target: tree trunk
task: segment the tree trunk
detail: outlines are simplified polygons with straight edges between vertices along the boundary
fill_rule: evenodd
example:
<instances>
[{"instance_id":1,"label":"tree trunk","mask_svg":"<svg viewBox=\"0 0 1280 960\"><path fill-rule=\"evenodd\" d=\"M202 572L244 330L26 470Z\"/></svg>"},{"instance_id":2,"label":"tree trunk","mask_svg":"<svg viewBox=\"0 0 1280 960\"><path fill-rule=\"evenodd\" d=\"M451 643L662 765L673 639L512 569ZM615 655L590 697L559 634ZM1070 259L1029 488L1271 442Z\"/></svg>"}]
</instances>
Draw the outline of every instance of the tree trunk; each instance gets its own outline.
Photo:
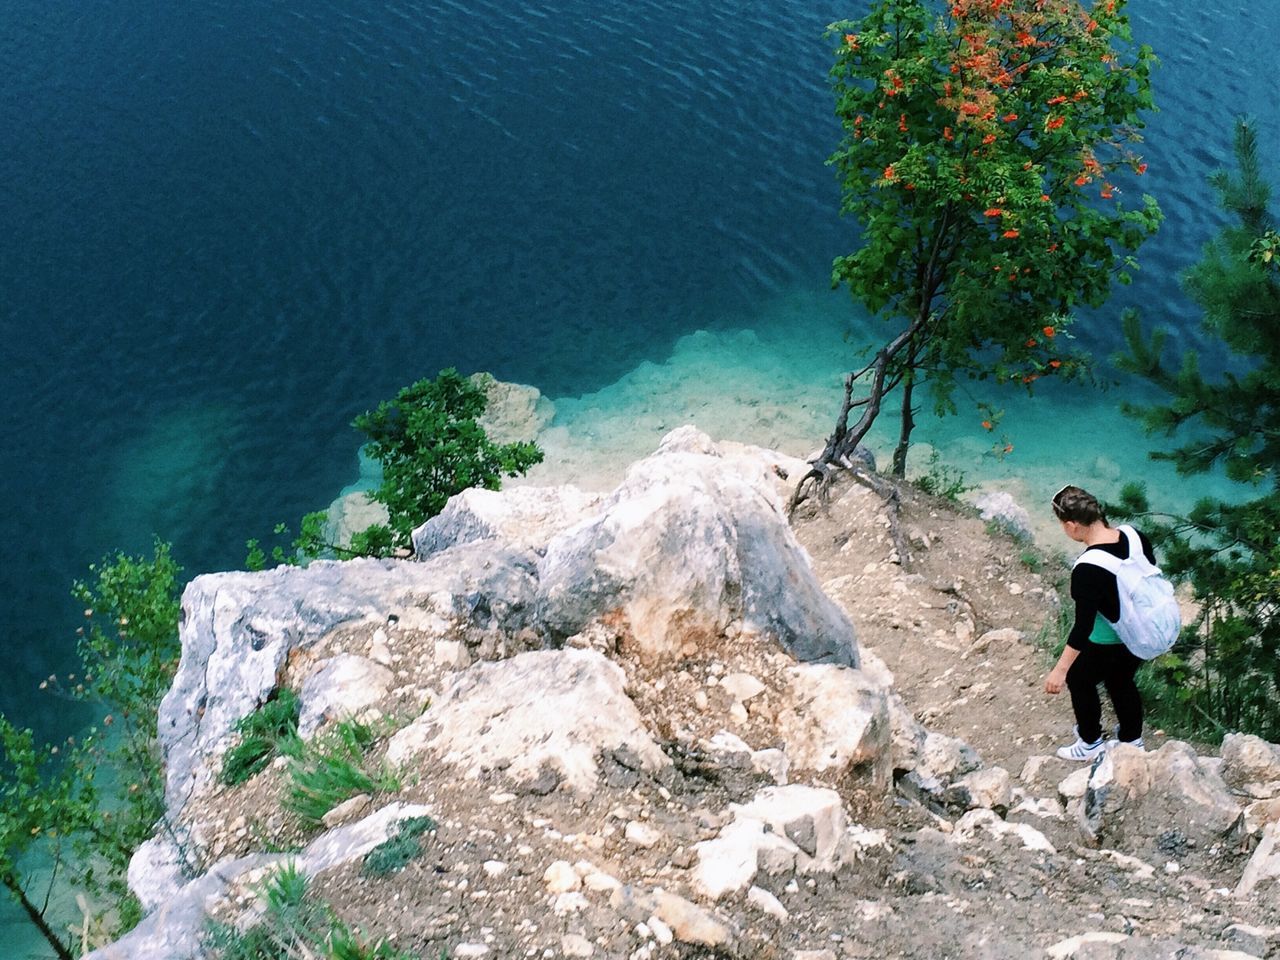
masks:
<instances>
[{"instance_id":1,"label":"tree trunk","mask_svg":"<svg viewBox=\"0 0 1280 960\"><path fill-rule=\"evenodd\" d=\"M49 926L42 913L29 899L15 875L7 873L0 880L13 894L30 920L53 949L60 960L74 960L73 955L63 942L59 939L55 931Z\"/></svg>"},{"instance_id":2,"label":"tree trunk","mask_svg":"<svg viewBox=\"0 0 1280 960\"><path fill-rule=\"evenodd\" d=\"M899 439L892 458L892 476L898 479L904 479L911 434L916 424L914 417L913 394L915 383L915 364L918 352L913 343L907 361L907 369L904 376L902 388L902 407Z\"/></svg>"}]
</instances>

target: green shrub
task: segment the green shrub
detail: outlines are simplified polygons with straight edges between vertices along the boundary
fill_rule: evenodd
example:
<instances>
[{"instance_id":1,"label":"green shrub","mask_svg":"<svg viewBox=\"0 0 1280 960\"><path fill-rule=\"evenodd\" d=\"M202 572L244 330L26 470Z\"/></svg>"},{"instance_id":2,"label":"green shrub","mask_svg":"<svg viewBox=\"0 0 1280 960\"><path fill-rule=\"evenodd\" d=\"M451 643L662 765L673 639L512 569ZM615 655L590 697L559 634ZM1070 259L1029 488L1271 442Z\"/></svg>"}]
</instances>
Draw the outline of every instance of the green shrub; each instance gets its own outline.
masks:
<instances>
[{"instance_id":1,"label":"green shrub","mask_svg":"<svg viewBox=\"0 0 1280 960\"><path fill-rule=\"evenodd\" d=\"M369 875L382 876L401 870L423 851L422 835L435 832L437 825L432 818L423 816L406 819L397 824L397 834L375 847L365 856L362 871Z\"/></svg>"},{"instance_id":2,"label":"green shrub","mask_svg":"<svg viewBox=\"0 0 1280 960\"><path fill-rule=\"evenodd\" d=\"M382 465L383 481L370 497L388 507L389 531L385 527L365 534L380 543L393 542L395 546L409 546L411 530L442 510L450 497L471 487L499 490L502 477L521 475L544 458L540 449L531 443L494 444L478 422L488 403L486 392L471 379L463 378L455 369L445 369L434 380L423 379L399 391L396 397L357 417L352 425L368 437L367 452Z\"/></svg>"},{"instance_id":3,"label":"green shrub","mask_svg":"<svg viewBox=\"0 0 1280 960\"><path fill-rule=\"evenodd\" d=\"M232 924L210 921L201 944L205 953L219 960L363 960L418 960L414 955L393 949L383 939L368 945L360 938L325 905L311 897L308 878L291 861L265 881L258 891L265 907L263 921L241 930Z\"/></svg>"},{"instance_id":4,"label":"green shrub","mask_svg":"<svg viewBox=\"0 0 1280 960\"><path fill-rule=\"evenodd\" d=\"M394 792L400 789L401 783L397 776L385 767L368 771L367 755L378 735L372 726L347 719L308 743L295 737L281 746L282 751L289 759L287 775L289 784L283 806L311 825L319 825L327 812L340 803L360 793Z\"/></svg>"},{"instance_id":5,"label":"green shrub","mask_svg":"<svg viewBox=\"0 0 1280 960\"><path fill-rule=\"evenodd\" d=\"M254 712L238 721L235 728L240 737L239 742L224 755L221 780L228 785L236 785L244 782L264 768L279 751L282 743L296 735L300 706L297 695L289 688L280 688L275 695Z\"/></svg>"},{"instance_id":6,"label":"green shrub","mask_svg":"<svg viewBox=\"0 0 1280 960\"><path fill-rule=\"evenodd\" d=\"M937 452L932 451L929 458L927 471L915 480L917 487L926 493L955 502L965 493L975 488L975 485L967 483L963 472L942 463Z\"/></svg>"}]
</instances>

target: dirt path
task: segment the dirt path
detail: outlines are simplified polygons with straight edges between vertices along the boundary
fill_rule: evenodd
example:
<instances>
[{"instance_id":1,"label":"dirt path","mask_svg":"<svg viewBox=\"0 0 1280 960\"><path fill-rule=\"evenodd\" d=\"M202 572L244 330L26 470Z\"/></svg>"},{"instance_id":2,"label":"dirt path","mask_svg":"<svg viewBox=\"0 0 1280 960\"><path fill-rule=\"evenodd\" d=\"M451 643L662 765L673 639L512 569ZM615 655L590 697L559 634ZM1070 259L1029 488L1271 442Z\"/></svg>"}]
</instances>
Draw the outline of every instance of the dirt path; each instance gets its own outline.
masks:
<instances>
[{"instance_id":1,"label":"dirt path","mask_svg":"<svg viewBox=\"0 0 1280 960\"><path fill-rule=\"evenodd\" d=\"M985 764L1002 766L1016 777L1028 756L1048 754L1074 738L1068 695L1049 696L1042 686L1053 660L1048 645L1061 635L1058 589L1070 573L1064 559L1016 541L946 502L907 492L900 521L910 552L905 564L895 563L883 501L873 492L847 480L834 490L827 509L809 508L794 524L829 594L845 606L858 628L860 645L882 659L894 674L898 692L927 727L967 740L981 755ZM1163 738L1148 730L1148 747L1157 748ZM1062 776L1075 767L1062 761Z\"/></svg>"}]
</instances>

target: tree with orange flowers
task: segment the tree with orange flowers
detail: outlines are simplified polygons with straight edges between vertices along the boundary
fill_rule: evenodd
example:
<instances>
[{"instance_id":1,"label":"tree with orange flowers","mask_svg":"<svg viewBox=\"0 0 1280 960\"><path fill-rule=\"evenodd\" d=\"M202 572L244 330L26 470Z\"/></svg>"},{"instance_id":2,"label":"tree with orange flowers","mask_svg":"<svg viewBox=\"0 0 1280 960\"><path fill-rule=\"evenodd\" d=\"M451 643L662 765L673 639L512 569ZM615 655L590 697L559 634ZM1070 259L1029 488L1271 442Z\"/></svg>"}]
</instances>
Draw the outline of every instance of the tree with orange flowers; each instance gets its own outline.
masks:
<instances>
[{"instance_id":1,"label":"tree with orange flowers","mask_svg":"<svg viewBox=\"0 0 1280 960\"><path fill-rule=\"evenodd\" d=\"M1102 304L1114 279L1127 283L1137 247L1159 227L1161 211L1149 195L1128 205L1121 185L1132 185L1147 167L1136 153L1142 112L1152 106L1148 73L1156 60L1148 47L1134 44L1122 0L1100 0L1090 9L1075 0L953 0L942 10L919 0L877 0L869 15L828 28L838 43L831 75L844 137L830 161L843 179L843 212L858 220L862 245L833 263L833 280L891 327L885 342L863 369L849 375L836 429L793 498L794 505L849 460L893 389L901 392L901 426L892 471L902 477L917 410L916 387L928 384L938 413L955 412L953 393L960 377L1030 385L1040 377L1079 374L1083 357L1064 348L1072 307ZM854 400L854 385L865 387L865 396ZM850 427L850 412L860 409L860 419Z\"/></svg>"}]
</instances>

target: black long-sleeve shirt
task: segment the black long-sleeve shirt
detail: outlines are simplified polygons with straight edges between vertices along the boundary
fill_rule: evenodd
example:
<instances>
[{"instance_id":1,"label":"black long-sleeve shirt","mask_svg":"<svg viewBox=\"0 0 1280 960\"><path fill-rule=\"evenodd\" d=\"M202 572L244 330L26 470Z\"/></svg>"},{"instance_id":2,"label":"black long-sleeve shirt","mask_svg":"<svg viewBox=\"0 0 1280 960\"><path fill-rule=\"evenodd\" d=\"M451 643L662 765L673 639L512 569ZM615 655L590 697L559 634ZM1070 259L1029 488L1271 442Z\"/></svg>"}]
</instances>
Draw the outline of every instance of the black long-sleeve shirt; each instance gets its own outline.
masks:
<instances>
[{"instance_id":1,"label":"black long-sleeve shirt","mask_svg":"<svg viewBox=\"0 0 1280 960\"><path fill-rule=\"evenodd\" d=\"M1067 640L1068 645L1080 651L1087 645L1099 613L1112 624L1119 620L1120 612L1116 575L1092 563L1078 563L1072 571L1070 592L1075 604L1075 621ZM1097 544L1092 549L1100 549L1123 560L1129 557L1129 539L1121 532L1118 542ZM1153 565L1157 562L1150 541L1141 531L1137 531L1144 554Z\"/></svg>"}]
</instances>

